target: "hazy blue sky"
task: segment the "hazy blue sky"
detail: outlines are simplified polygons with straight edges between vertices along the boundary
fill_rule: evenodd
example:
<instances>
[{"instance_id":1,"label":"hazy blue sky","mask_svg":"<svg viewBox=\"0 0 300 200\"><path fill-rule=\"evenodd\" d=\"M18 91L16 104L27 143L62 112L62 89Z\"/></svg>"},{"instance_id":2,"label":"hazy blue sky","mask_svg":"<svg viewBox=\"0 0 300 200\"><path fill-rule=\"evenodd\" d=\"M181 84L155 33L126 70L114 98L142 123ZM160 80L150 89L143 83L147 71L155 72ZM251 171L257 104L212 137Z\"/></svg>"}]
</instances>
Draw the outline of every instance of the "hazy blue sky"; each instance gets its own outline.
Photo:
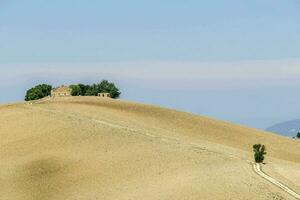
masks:
<instances>
[{"instance_id":1,"label":"hazy blue sky","mask_svg":"<svg viewBox=\"0 0 300 200\"><path fill-rule=\"evenodd\" d=\"M277 122L300 117L300 0L261 0L243 1L225 0L211 1L191 0L181 1L153 0L149 1L135 0L105 1L97 0L53 0L49 1L31 0L0 0L0 102L6 102L22 100L26 89L38 83L46 82L55 85L83 82L88 83L106 78L116 82L123 91L122 98L142 102L156 104L196 113L259 128L264 128Z\"/></svg>"}]
</instances>

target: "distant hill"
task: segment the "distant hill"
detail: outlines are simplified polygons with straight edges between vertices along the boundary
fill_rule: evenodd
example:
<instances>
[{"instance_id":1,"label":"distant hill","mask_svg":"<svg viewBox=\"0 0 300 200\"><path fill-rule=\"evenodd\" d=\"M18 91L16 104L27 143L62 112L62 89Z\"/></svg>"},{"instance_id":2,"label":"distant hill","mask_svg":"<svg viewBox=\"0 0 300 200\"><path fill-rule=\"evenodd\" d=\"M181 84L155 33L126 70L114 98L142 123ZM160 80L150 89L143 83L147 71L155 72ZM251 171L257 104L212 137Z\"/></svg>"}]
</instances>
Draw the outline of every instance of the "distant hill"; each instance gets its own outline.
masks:
<instances>
[{"instance_id":1,"label":"distant hill","mask_svg":"<svg viewBox=\"0 0 300 200\"><path fill-rule=\"evenodd\" d=\"M300 130L300 119L295 119L297 120L293 120L280 123L274 125L266 129L267 131L275 133L282 135L291 137L296 136L297 132L299 132Z\"/></svg>"}]
</instances>

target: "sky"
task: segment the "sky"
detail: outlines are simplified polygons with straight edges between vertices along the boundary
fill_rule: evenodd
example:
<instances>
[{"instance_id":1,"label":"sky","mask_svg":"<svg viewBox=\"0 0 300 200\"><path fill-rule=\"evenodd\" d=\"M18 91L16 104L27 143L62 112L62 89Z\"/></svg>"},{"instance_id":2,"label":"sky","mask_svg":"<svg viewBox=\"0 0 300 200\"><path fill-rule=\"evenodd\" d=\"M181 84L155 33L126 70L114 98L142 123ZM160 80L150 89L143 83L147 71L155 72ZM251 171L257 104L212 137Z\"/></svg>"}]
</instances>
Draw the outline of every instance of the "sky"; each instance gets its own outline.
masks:
<instances>
[{"instance_id":1,"label":"sky","mask_svg":"<svg viewBox=\"0 0 300 200\"><path fill-rule=\"evenodd\" d=\"M57 86L63 84L98 82L103 79L108 79L116 83L122 91L122 99L158 105L203 115L252 127L262 129L282 121L300 118L300 33L300 0L258 0L248 1L223 0L213 1L190 0L182 1L154 0L150 1L136 0L112 0L108 1L96 0L77 1L73 0L53 0L49 1L31 0L0 0L0 102L5 103L23 100L25 91L36 84L47 83Z\"/></svg>"}]
</instances>

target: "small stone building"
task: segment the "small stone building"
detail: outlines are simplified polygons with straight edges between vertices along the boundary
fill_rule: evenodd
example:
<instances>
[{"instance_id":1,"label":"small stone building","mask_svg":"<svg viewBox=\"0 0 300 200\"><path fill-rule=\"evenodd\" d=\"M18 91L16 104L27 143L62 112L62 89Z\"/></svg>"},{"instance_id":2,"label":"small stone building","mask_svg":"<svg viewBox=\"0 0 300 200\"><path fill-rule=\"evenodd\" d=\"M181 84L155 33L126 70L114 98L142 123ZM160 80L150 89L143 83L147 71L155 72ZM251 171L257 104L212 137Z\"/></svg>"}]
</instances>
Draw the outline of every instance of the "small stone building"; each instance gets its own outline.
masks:
<instances>
[{"instance_id":1,"label":"small stone building","mask_svg":"<svg viewBox=\"0 0 300 200\"><path fill-rule=\"evenodd\" d=\"M99 98L100 97L109 98L111 97L110 94L110 93L98 93Z\"/></svg>"},{"instance_id":2,"label":"small stone building","mask_svg":"<svg viewBox=\"0 0 300 200\"><path fill-rule=\"evenodd\" d=\"M71 96L72 89L69 87L63 85L54 89L52 89L51 93L51 97L66 97Z\"/></svg>"}]
</instances>

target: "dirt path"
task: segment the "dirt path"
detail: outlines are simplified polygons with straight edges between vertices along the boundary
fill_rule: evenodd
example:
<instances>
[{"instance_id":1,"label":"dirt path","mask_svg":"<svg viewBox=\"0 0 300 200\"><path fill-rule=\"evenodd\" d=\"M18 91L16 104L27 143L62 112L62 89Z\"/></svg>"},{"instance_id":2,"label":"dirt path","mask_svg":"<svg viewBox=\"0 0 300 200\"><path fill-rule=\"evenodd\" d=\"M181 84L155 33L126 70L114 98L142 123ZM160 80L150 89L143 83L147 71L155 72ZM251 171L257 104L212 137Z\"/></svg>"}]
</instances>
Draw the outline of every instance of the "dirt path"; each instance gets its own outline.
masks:
<instances>
[{"instance_id":1,"label":"dirt path","mask_svg":"<svg viewBox=\"0 0 300 200\"><path fill-rule=\"evenodd\" d=\"M267 180L278 187L290 194L291 196L295 197L295 198L300 200L300 195L291 189L287 186L281 183L275 179L269 176L262 171L261 166L259 163L254 163L253 166L254 171L260 176Z\"/></svg>"}]
</instances>

